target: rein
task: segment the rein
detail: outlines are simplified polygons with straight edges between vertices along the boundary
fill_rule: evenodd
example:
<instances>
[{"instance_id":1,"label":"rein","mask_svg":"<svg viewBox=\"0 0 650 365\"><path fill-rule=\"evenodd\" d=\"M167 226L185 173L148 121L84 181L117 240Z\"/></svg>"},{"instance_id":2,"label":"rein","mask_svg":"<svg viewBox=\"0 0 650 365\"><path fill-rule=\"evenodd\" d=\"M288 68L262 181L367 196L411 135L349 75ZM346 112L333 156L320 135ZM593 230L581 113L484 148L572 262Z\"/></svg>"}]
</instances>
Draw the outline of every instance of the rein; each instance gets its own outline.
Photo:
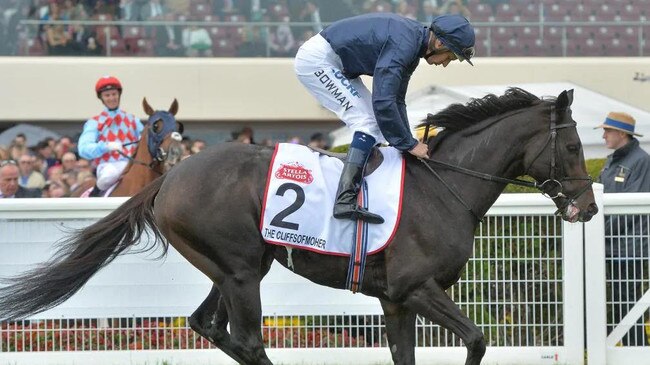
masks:
<instances>
[{"instance_id":1,"label":"rein","mask_svg":"<svg viewBox=\"0 0 650 365\"><path fill-rule=\"evenodd\" d=\"M551 157L549 178L541 183L534 181L527 181L519 179L511 179L480 172L429 158L418 158L434 176L440 180L443 184L462 205L468 211L480 222L482 219L462 198L459 192L446 182L434 169L431 165L443 168L488 181L534 188L538 189L545 196L551 199L562 197L567 198L567 202L554 213L557 214L570 205L579 197L591 187L593 180L590 176L573 178L569 177L565 177L559 180L556 179L557 170L556 147L557 130L570 127L575 127L575 122L556 125L556 120L555 105L551 105L550 123L550 132L547 141L537 154L527 169L525 174L546 149L550 144L551 148ZM563 192L563 187L562 183L566 181L579 181L578 180L589 182L573 196L569 198ZM428 124L425 131L425 141L427 140L428 130Z\"/></svg>"}]
</instances>

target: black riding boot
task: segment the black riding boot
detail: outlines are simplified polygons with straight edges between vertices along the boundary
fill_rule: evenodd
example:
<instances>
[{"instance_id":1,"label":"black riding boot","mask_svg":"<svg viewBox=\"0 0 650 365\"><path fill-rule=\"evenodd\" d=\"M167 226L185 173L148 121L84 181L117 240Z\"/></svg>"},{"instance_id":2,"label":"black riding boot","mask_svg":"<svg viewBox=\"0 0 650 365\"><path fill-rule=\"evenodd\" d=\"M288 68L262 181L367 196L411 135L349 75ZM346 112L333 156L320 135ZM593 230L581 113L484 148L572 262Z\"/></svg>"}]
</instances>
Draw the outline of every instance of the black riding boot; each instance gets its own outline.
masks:
<instances>
[{"instance_id":1,"label":"black riding boot","mask_svg":"<svg viewBox=\"0 0 650 365\"><path fill-rule=\"evenodd\" d=\"M357 198L362 182L364 170L369 154L363 150L351 147L348 152L339 183L336 200L333 211L333 217L340 219L350 219L355 220L359 219L371 224L379 224L384 223L384 219L379 215L371 213L366 209L358 205Z\"/></svg>"},{"instance_id":2,"label":"black riding boot","mask_svg":"<svg viewBox=\"0 0 650 365\"><path fill-rule=\"evenodd\" d=\"M100 197L101 195L101 191L96 184L93 188L93 189L89 195L89 197Z\"/></svg>"}]
</instances>

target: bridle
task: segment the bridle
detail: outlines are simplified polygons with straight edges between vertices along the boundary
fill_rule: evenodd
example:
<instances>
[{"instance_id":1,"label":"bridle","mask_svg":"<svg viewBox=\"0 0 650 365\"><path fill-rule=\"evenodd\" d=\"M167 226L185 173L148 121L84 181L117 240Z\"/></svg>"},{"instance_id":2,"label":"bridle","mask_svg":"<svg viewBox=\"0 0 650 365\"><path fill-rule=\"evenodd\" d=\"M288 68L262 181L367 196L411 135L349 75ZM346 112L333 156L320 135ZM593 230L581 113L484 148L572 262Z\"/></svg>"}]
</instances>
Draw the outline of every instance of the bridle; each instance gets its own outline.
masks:
<instances>
[{"instance_id":1,"label":"bridle","mask_svg":"<svg viewBox=\"0 0 650 365\"><path fill-rule=\"evenodd\" d=\"M558 214L574 202L593 185L593 180L590 176L582 177L570 177L564 176L558 180L557 152L556 143L558 130L576 126L576 122L561 124L557 124L557 118L554 104L552 104L550 114L550 126L549 135L545 143L530 164L525 170L527 174L531 167L550 145L551 151L551 156L549 178L540 183L536 181L529 181L518 179L510 179L476 171L429 158L418 158L436 178L438 178L443 184L478 221L482 221L482 217L475 213L473 209L463 200L461 195L450 185L434 170L432 166L436 166L488 181L534 188L538 189L545 196L551 199L564 198L565 202L554 214ZM563 191L564 187L562 183L567 181L588 181L588 183L574 195L569 198ZM426 143L428 138L428 124L425 130L424 143ZM524 112L519 110L519 112L505 115L500 119Z\"/></svg>"}]
</instances>

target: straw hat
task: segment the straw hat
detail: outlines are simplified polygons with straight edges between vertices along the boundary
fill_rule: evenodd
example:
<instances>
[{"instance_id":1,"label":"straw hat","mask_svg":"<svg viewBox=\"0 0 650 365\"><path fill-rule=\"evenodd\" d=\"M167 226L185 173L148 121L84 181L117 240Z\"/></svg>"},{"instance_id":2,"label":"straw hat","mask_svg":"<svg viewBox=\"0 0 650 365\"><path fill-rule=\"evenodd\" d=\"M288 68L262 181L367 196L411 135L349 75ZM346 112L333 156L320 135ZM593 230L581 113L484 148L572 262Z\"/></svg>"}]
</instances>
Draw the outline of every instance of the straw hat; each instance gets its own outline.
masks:
<instances>
[{"instance_id":1,"label":"straw hat","mask_svg":"<svg viewBox=\"0 0 650 365\"><path fill-rule=\"evenodd\" d=\"M622 112L610 112L605 119L604 123L593 129L602 128L612 129L624 132L631 135L642 137L642 135L634 132L635 126L635 119L630 115L626 113Z\"/></svg>"}]
</instances>

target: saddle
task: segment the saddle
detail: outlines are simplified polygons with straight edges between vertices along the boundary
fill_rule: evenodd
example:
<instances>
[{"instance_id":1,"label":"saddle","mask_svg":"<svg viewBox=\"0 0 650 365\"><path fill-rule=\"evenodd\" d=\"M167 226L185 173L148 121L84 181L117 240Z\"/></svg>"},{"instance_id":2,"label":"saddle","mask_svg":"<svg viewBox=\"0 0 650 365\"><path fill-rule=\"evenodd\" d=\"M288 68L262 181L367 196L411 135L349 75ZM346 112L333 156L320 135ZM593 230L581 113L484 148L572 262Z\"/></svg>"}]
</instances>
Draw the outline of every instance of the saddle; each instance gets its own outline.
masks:
<instances>
[{"instance_id":1,"label":"saddle","mask_svg":"<svg viewBox=\"0 0 650 365\"><path fill-rule=\"evenodd\" d=\"M373 172L380 166L384 159L383 155L378 149L375 145L371 151L364 172L364 176L368 176ZM310 149L323 155L329 156L344 161L347 155L346 153L341 153L329 151L315 147L308 146Z\"/></svg>"}]
</instances>

